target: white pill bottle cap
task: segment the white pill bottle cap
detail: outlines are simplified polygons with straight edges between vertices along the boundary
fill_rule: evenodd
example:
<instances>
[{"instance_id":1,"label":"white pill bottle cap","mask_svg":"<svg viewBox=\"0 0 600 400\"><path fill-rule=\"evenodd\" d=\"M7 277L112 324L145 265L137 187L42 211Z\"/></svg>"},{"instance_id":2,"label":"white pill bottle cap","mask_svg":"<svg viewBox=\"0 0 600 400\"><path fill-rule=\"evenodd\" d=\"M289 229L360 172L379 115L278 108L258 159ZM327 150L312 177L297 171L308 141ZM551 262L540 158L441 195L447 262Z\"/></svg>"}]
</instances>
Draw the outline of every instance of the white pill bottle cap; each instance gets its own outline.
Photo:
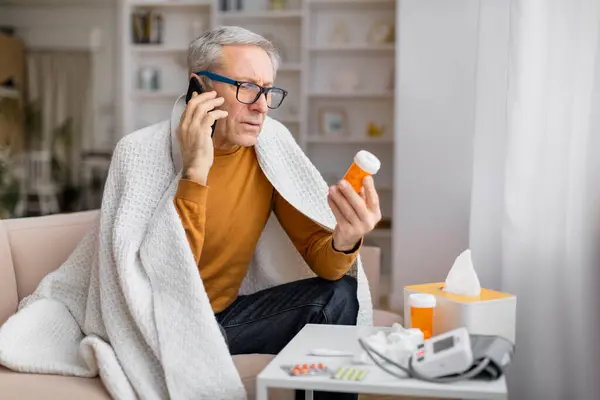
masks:
<instances>
[{"instance_id":1,"label":"white pill bottle cap","mask_svg":"<svg viewBox=\"0 0 600 400\"><path fill-rule=\"evenodd\" d=\"M354 162L363 170L371 175L375 175L379 170L381 166L381 162L376 156L369 152L365 150L361 150L354 156Z\"/></svg>"},{"instance_id":2,"label":"white pill bottle cap","mask_svg":"<svg viewBox=\"0 0 600 400\"><path fill-rule=\"evenodd\" d=\"M417 308L434 308L436 305L436 298L434 295L423 293L415 293L410 295L409 300L409 306Z\"/></svg>"}]
</instances>

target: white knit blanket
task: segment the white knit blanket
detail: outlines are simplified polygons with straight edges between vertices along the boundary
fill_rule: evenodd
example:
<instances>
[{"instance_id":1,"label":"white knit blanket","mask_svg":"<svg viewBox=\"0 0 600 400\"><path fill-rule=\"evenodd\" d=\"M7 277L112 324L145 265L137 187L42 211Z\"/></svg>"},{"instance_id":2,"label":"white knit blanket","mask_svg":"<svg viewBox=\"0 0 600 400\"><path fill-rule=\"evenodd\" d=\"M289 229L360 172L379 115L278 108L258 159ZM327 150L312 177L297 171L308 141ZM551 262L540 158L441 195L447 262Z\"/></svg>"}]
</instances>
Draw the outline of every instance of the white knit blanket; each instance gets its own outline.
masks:
<instances>
[{"instance_id":1,"label":"white knit blanket","mask_svg":"<svg viewBox=\"0 0 600 400\"><path fill-rule=\"evenodd\" d=\"M61 267L44 278L34 293L20 302L19 309L0 329L0 364L17 371L91 377L100 376L109 393L116 399L244 399L246 393L219 329L173 202L181 170L180 152L173 134L184 106L180 97L170 120L142 129L123 138L115 149L105 189L99 220ZM273 119L267 119L256 146L259 163L268 179L284 198L306 215L331 230L336 222L326 202L327 185L284 126ZM242 285L241 294L251 293L278 284L314 276L275 218L271 216L257 246L249 271ZM372 305L367 281L359 258L349 273L358 279L359 325L372 324Z\"/></svg>"}]
</instances>

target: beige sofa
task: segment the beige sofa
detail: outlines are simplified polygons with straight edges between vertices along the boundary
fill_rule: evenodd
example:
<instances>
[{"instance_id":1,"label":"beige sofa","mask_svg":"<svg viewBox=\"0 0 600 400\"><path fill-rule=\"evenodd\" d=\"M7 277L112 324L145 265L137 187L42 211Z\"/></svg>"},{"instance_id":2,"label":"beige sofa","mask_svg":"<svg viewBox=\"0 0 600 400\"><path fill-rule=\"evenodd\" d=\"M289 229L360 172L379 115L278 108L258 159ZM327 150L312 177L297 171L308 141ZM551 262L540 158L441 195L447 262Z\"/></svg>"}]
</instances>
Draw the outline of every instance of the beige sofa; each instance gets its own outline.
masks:
<instances>
[{"instance_id":1,"label":"beige sofa","mask_svg":"<svg viewBox=\"0 0 600 400\"><path fill-rule=\"evenodd\" d=\"M97 211L0 221L0 326L16 311L18 302L25 296L33 292L41 279L63 263L97 216ZM51 375L16 373L0 366L0 398L5 399L84 399L93 400L110 398L100 379L79 378ZM272 355L254 354L234 356L234 360L250 398L254 397L256 376L272 358ZM371 247L364 247L361 252L374 300L374 306L378 306L379 249ZM375 309L374 316L374 324L380 326L389 326L396 322L402 322L399 315ZM293 398L291 391L271 393L273 398Z\"/></svg>"}]
</instances>

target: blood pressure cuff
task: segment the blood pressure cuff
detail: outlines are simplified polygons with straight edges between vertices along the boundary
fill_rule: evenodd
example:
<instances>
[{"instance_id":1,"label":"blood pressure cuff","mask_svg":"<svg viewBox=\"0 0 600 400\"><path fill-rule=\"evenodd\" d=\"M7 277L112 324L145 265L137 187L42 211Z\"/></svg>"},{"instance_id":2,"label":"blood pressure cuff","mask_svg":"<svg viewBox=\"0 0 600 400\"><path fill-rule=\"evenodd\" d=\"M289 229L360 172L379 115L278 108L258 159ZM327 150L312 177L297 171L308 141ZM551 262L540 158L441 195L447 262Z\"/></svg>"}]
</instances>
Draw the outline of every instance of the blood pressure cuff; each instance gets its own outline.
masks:
<instances>
[{"instance_id":1,"label":"blood pressure cuff","mask_svg":"<svg viewBox=\"0 0 600 400\"><path fill-rule=\"evenodd\" d=\"M510 363L514 354L514 344L504 338L496 336L470 334L470 338L473 357L473 369L486 359L490 362L479 374L472 379L490 380L494 380L499 378L503 375L506 368Z\"/></svg>"}]
</instances>

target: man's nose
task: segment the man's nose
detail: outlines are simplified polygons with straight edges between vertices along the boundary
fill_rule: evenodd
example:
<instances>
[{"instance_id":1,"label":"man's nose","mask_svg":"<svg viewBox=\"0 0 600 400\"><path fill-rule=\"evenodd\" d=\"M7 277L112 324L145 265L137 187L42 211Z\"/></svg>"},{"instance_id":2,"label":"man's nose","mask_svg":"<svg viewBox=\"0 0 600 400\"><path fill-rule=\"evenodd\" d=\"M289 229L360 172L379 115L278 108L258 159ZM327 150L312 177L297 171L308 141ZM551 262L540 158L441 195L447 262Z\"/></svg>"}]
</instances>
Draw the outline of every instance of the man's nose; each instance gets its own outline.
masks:
<instances>
[{"instance_id":1,"label":"man's nose","mask_svg":"<svg viewBox=\"0 0 600 400\"><path fill-rule=\"evenodd\" d=\"M268 109L267 102L267 100L265 94L261 94L257 100L250 107L254 110L262 113L266 113Z\"/></svg>"}]
</instances>

